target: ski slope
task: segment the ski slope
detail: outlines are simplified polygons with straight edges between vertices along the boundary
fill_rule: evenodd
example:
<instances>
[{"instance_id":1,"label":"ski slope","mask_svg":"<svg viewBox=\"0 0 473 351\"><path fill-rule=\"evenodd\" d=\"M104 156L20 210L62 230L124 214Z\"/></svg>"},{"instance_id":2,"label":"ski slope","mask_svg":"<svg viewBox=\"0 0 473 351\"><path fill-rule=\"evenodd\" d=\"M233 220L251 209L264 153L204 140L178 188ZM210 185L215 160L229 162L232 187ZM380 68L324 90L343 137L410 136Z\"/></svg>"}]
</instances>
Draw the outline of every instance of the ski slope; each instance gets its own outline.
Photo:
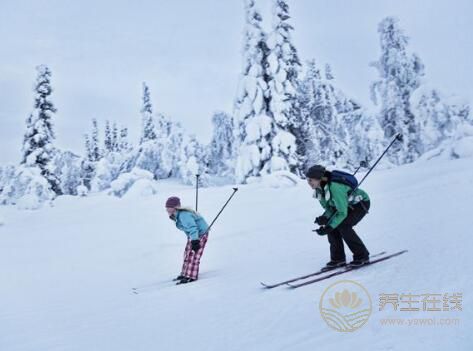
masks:
<instances>
[{"instance_id":1,"label":"ski slope","mask_svg":"<svg viewBox=\"0 0 473 351\"><path fill-rule=\"evenodd\" d=\"M0 227L0 351L54 351L249 350L473 350L472 323L473 314L471 254L473 250L472 227L473 167L471 158L452 161L436 160L373 172L362 186L371 196L373 208L357 229L371 252L410 250L402 256L313 285L294 290L281 287L271 290L262 290L259 281L274 282L316 270L328 260L328 240L313 233L313 218L322 212L304 181L293 187L274 187L267 183L242 186L214 226L202 261L200 281L182 286L175 286L168 281L179 273L185 238L167 217L163 203L170 194L180 196L184 204L194 206L194 189L166 181L159 182L159 196L118 198L100 195L83 198L61 197L52 206L36 211L20 211L14 208L0 208L0 216L5 224ZM353 333L340 333L329 328L320 316L318 304L322 293L332 282L348 278L361 284L372 294L373 312L367 324ZM379 311L377 299L379 293L463 293L463 312L405 312ZM210 221L233 191L229 186L201 189L199 196L199 211ZM381 319L390 318L460 318L460 326L381 326ZM156 284L136 295L131 288Z\"/></svg>"}]
</instances>

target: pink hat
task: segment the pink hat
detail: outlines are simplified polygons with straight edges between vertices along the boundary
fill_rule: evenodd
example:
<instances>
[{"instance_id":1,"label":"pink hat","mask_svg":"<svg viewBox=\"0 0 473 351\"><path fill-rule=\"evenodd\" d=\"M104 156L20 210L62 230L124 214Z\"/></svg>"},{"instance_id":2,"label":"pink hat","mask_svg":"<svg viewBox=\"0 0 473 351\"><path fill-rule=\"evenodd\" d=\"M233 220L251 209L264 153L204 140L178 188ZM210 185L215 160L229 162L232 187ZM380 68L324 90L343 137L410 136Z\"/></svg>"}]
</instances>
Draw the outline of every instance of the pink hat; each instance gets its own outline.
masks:
<instances>
[{"instance_id":1,"label":"pink hat","mask_svg":"<svg viewBox=\"0 0 473 351\"><path fill-rule=\"evenodd\" d=\"M181 205L180 199L177 197L171 197L167 199L165 207L168 208L173 208L180 207Z\"/></svg>"}]
</instances>

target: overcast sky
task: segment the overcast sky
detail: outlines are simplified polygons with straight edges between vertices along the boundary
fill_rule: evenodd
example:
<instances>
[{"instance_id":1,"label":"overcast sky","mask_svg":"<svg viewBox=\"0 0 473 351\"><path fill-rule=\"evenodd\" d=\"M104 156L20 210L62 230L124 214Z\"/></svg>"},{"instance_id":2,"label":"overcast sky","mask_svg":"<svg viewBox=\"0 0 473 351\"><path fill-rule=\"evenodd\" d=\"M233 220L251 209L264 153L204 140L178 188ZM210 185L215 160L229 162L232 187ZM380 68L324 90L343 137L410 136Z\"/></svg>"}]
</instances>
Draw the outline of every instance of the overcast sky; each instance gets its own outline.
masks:
<instances>
[{"instance_id":1,"label":"overcast sky","mask_svg":"<svg viewBox=\"0 0 473 351\"><path fill-rule=\"evenodd\" d=\"M115 0L111 1L87 0L0 0L0 162L18 162L26 118L33 105L33 86L36 75L35 66L44 63L52 69L53 101L58 109L55 122L58 146L82 153L83 134L89 131L92 117L102 122L109 119L129 127L133 141L137 140L140 126L141 84L145 80L150 87L154 110L182 122L188 132L196 134L201 141L208 142L211 134L211 114L218 109L231 112L241 65L241 53L244 16L242 0ZM370 106L369 83L376 78L376 72L368 64L379 57L379 39L376 25L387 15L397 16L410 40L409 49L419 55L425 64L428 83L447 94L455 94L473 101L473 69L471 65L473 50L473 25L470 17L473 12L473 0L356 0L288 0L294 28L293 39L303 61L314 58L321 64L331 63L339 87L366 106ZM265 26L271 25L270 0L256 0L263 10Z\"/></svg>"}]
</instances>

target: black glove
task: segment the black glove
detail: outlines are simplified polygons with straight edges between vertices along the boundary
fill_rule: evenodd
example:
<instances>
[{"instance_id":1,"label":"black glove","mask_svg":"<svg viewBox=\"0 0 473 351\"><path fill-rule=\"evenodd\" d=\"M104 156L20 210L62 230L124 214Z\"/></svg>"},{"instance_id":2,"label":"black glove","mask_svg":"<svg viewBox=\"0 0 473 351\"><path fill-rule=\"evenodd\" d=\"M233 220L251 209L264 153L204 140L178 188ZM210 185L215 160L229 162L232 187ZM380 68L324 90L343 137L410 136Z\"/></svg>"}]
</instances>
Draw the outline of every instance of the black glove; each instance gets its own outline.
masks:
<instances>
[{"instance_id":1,"label":"black glove","mask_svg":"<svg viewBox=\"0 0 473 351\"><path fill-rule=\"evenodd\" d=\"M328 223L328 219L324 216L322 216L324 215L320 216L315 219L315 223L321 226L329 224Z\"/></svg>"},{"instance_id":2,"label":"black glove","mask_svg":"<svg viewBox=\"0 0 473 351\"><path fill-rule=\"evenodd\" d=\"M200 248L200 240L192 240L191 243L192 251L197 252Z\"/></svg>"},{"instance_id":3,"label":"black glove","mask_svg":"<svg viewBox=\"0 0 473 351\"><path fill-rule=\"evenodd\" d=\"M329 234L335 229L329 226L322 226L317 229L316 230L317 234L321 236Z\"/></svg>"}]
</instances>

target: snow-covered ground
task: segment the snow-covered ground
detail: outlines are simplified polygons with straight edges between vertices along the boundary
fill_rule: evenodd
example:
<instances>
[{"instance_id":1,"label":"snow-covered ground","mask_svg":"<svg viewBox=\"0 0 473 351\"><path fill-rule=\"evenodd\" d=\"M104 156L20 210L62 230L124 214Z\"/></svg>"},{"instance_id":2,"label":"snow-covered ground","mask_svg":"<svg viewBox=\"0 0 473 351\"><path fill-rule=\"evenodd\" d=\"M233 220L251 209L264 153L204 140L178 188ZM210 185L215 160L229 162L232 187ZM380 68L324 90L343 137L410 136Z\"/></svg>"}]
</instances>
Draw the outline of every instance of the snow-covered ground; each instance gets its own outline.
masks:
<instances>
[{"instance_id":1,"label":"snow-covered ground","mask_svg":"<svg viewBox=\"0 0 473 351\"><path fill-rule=\"evenodd\" d=\"M185 237L166 216L164 201L170 195L179 195L187 205L194 205L194 189L162 181L155 196L116 198L102 195L83 198L60 197L53 206L36 211L20 211L14 208L0 208L4 225L0 227L0 351L52 351L242 350L473 350L472 323L473 314L471 253L473 248L472 229L473 167L471 158L456 161L435 160L374 172L362 187L372 196L371 213L358 225L358 230L371 252L409 250L405 255L346 275L296 290L282 288L262 290L258 281L273 282L315 270L329 260L327 239L314 234L312 221L321 211L308 186L302 182L298 186L277 188L255 184L242 186L213 229L201 266L201 280L185 286L174 286L168 281L179 273ZM373 312L367 324L353 333L339 333L329 328L320 316L318 304L322 293L330 284L341 279L354 280L366 287L373 299ZM377 298L382 293L444 294L463 292L463 312L407 312L379 311ZM199 211L210 221L232 192L231 187L200 189ZM386 318L460 318L460 326L383 326L380 321ZM159 283L138 296L132 293L130 288Z\"/></svg>"}]
</instances>

